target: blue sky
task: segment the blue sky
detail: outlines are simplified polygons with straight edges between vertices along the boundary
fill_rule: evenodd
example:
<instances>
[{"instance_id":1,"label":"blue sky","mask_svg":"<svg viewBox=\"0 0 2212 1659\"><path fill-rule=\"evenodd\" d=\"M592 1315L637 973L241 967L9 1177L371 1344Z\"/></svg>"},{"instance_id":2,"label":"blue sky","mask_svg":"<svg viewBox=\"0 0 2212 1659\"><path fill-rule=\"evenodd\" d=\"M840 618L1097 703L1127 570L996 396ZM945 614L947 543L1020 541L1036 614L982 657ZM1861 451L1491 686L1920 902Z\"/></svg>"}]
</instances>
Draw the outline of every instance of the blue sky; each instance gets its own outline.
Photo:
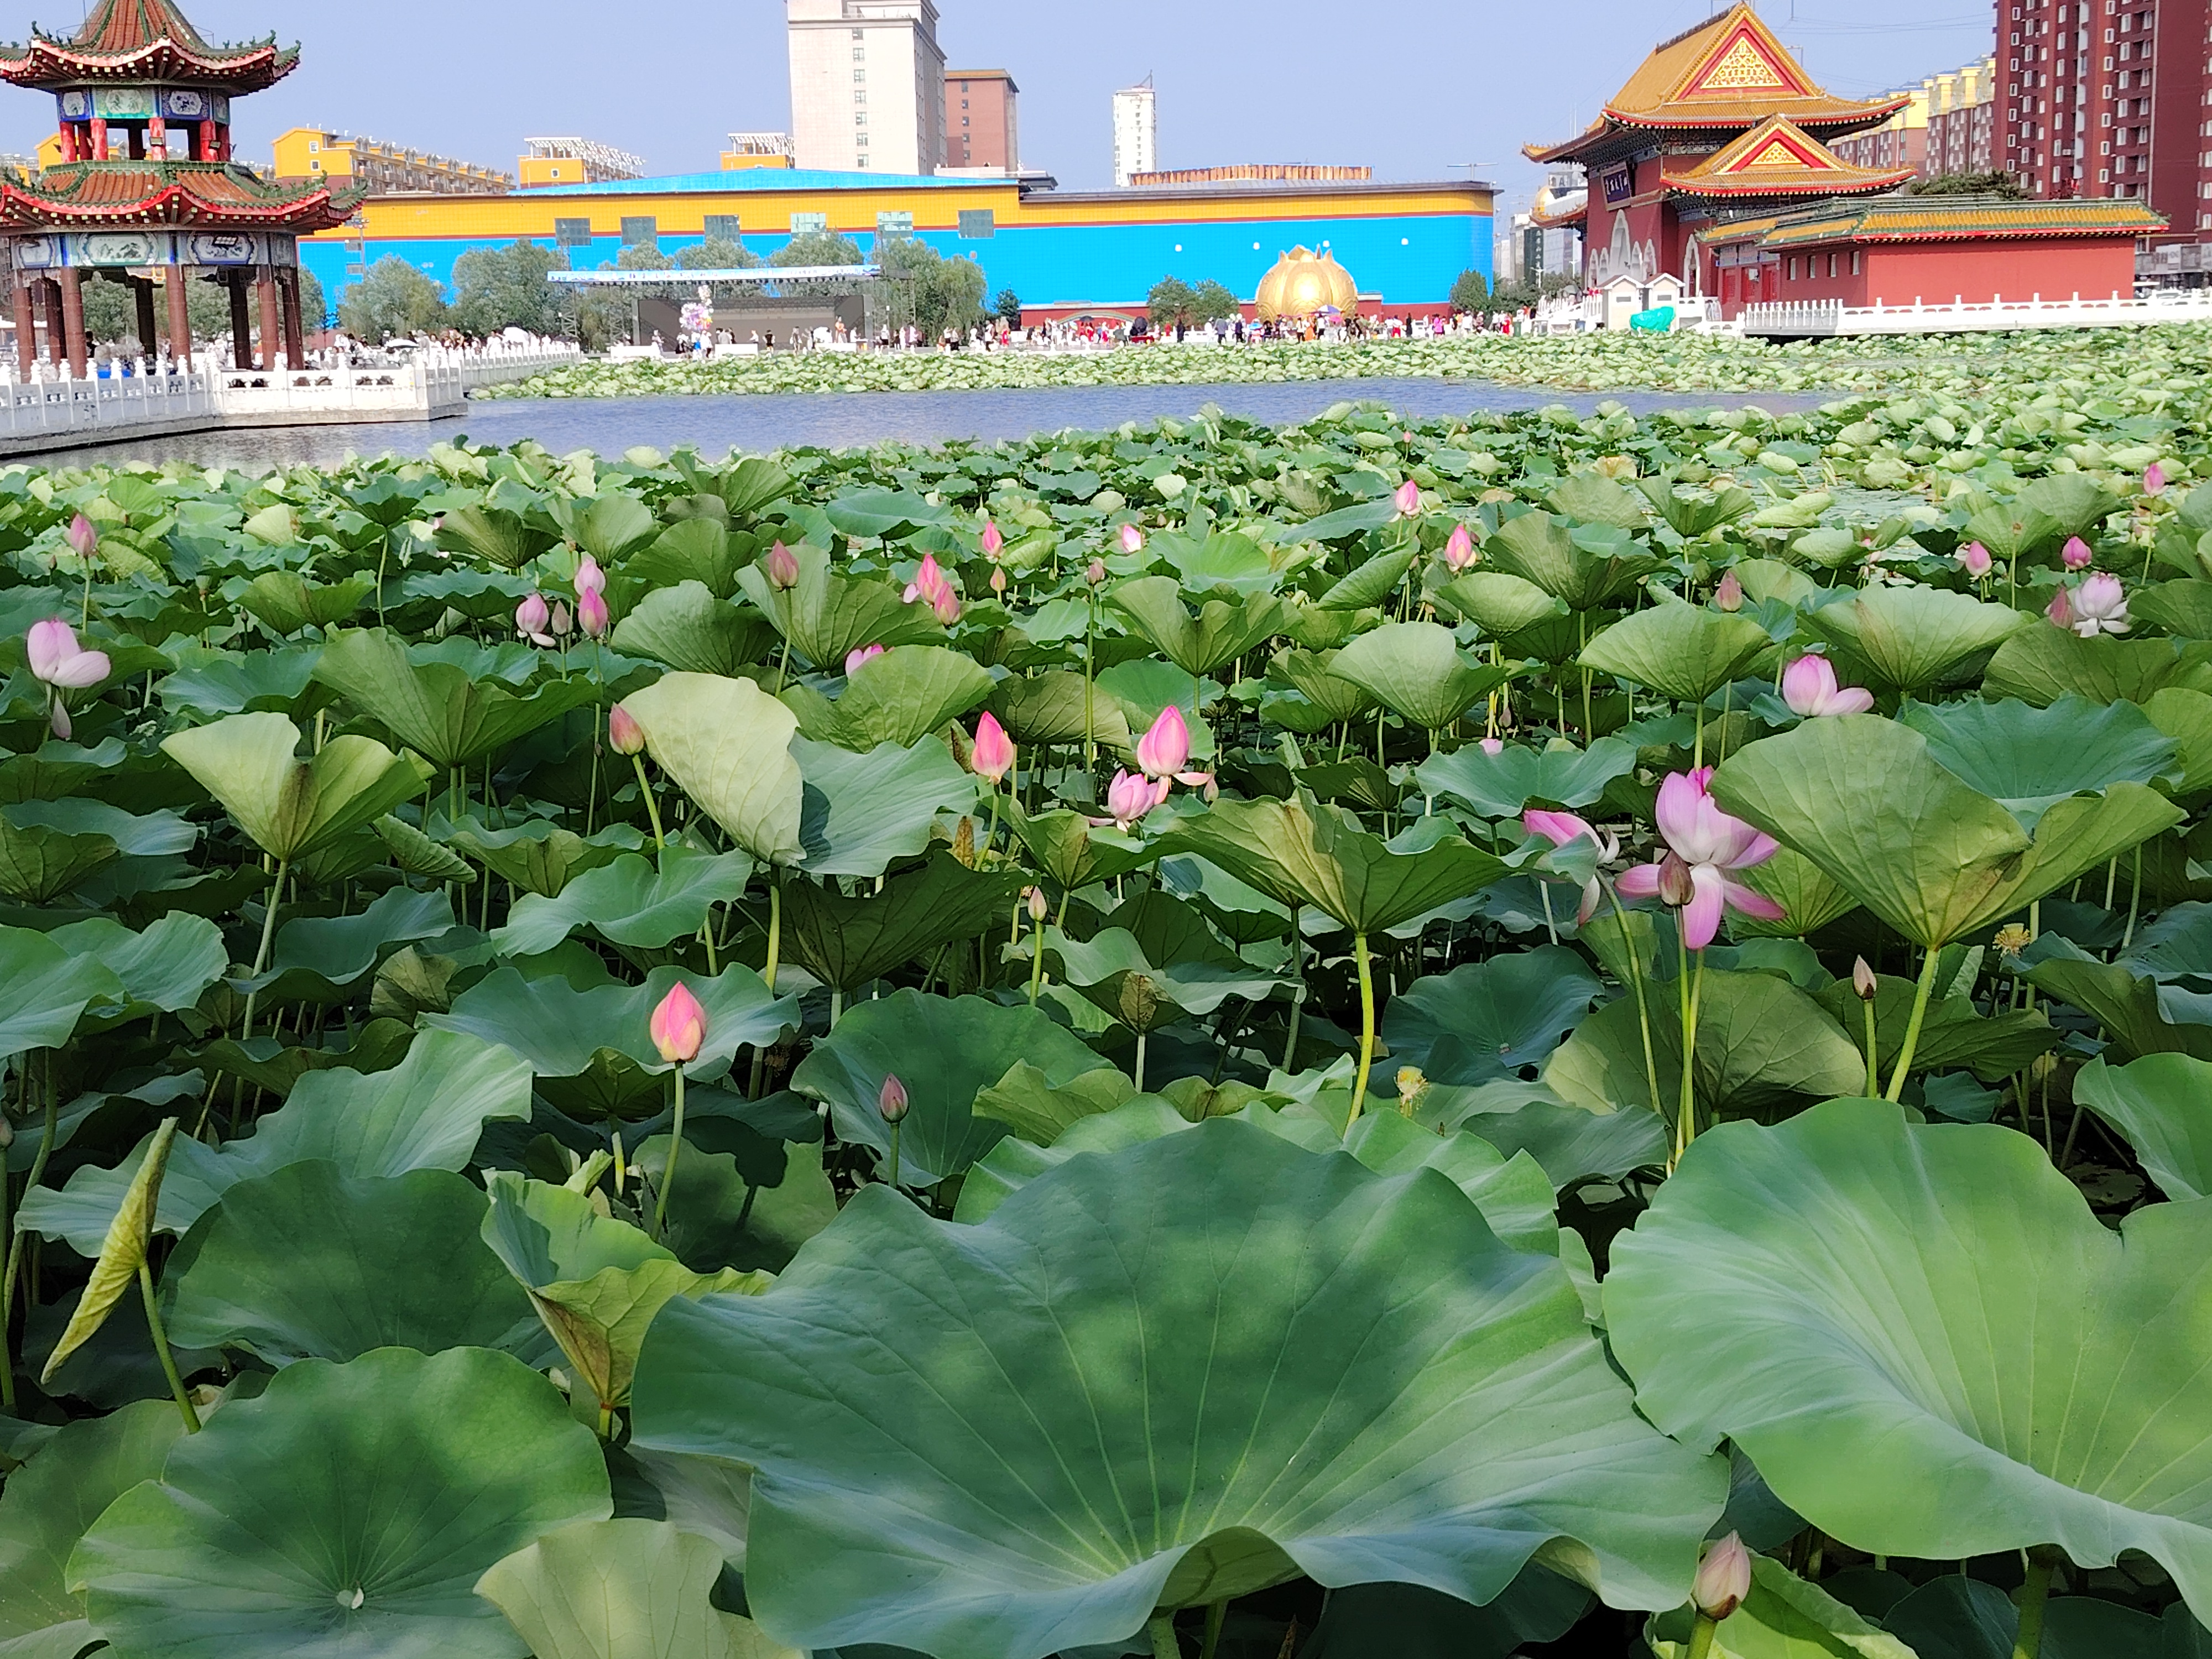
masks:
<instances>
[{"instance_id":1,"label":"blue sky","mask_svg":"<svg viewBox=\"0 0 2212 1659\"><path fill-rule=\"evenodd\" d=\"M1517 146L1569 136L1656 43L1709 13L1702 0L1572 0L1567 4L1468 5L1466 0L1120 0L1094 7L1054 0L941 0L940 40L956 67L1006 67L1021 84L1024 161L1051 170L1071 189L1110 183L1109 94L1151 73L1160 91L1162 165L1191 167L1247 161L1368 164L1389 179L1464 177L1463 162L1521 198L1535 181ZM240 149L265 161L272 135L294 124L344 128L509 168L525 136L578 132L643 154L657 172L713 167L722 132L787 124L781 0L610 8L599 0L183 0L189 15L212 39L246 39L271 30L302 44L305 61L290 79L242 107ZM1764 0L1763 13L1833 91L1860 96L1968 61L1990 49L1993 10L1960 0ZM27 150L52 125L37 96L0 88L0 147ZM0 34L20 40L33 18L52 33L77 23L84 0L0 4Z\"/></svg>"}]
</instances>

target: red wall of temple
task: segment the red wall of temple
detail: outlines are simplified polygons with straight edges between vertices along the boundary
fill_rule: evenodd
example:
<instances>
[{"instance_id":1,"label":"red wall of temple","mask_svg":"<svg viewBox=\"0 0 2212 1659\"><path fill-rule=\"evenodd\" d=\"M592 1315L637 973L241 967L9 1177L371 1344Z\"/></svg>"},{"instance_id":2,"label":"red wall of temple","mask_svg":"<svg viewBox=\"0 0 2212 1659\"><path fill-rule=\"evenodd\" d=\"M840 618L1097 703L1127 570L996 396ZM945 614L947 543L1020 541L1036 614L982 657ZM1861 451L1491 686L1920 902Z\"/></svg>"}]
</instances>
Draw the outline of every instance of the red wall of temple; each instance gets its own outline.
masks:
<instances>
[{"instance_id":1,"label":"red wall of temple","mask_svg":"<svg viewBox=\"0 0 2212 1659\"><path fill-rule=\"evenodd\" d=\"M1838 302L1849 306L1976 303L2008 300L2130 297L2133 291L2135 250L2131 235L2095 238L1996 239L1939 243L1863 245L1859 272L1851 271L1852 246L1845 241L1787 250L1765 267L1764 279L1754 290L1736 270L1723 270L1720 288L1724 315L1733 318L1750 301Z\"/></svg>"}]
</instances>

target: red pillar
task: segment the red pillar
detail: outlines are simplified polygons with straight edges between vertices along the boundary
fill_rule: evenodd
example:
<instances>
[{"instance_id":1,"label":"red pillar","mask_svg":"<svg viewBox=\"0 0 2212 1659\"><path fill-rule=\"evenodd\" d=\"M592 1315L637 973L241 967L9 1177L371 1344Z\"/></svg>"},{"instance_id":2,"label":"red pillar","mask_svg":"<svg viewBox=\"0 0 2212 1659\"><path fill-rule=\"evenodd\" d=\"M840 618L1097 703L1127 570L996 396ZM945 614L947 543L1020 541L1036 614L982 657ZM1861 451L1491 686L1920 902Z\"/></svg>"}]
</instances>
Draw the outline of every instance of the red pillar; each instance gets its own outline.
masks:
<instances>
[{"instance_id":1,"label":"red pillar","mask_svg":"<svg viewBox=\"0 0 2212 1659\"><path fill-rule=\"evenodd\" d=\"M150 121L147 134L147 149L149 156L160 159L167 159L167 133L165 125L161 118L157 115Z\"/></svg>"},{"instance_id":2,"label":"red pillar","mask_svg":"<svg viewBox=\"0 0 2212 1659\"><path fill-rule=\"evenodd\" d=\"M74 376L83 378L88 373L88 359L82 294L82 272L75 268L65 268L61 274L61 295L64 328L69 362Z\"/></svg>"},{"instance_id":3,"label":"red pillar","mask_svg":"<svg viewBox=\"0 0 2212 1659\"><path fill-rule=\"evenodd\" d=\"M305 368L306 357L300 274L297 268L287 268L279 272L287 356L291 367L295 369Z\"/></svg>"},{"instance_id":4,"label":"red pillar","mask_svg":"<svg viewBox=\"0 0 2212 1659\"><path fill-rule=\"evenodd\" d=\"M38 280L35 297L45 326L46 348L45 361L58 367L66 361L59 283L50 276Z\"/></svg>"},{"instance_id":5,"label":"red pillar","mask_svg":"<svg viewBox=\"0 0 2212 1659\"><path fill-rule=\"evenodd\" d=\"M93 148L92 159L95 161L105 161L108 159L108 148L106 124L103 119L94 118L89 125Z\"/></svg>"},{"instance_id":6,"label":"red pillar","mask_svg":"<svg viewBox=\"0 0 2212 1659\"><path fill-rule=\"evenodd\" d=\"M185 267L172 264L165 270L165 282L167 292L168 341L173 358L181 368L190 369L191 341L189 318Z\"/></svg>"},{"instance_id":7,"label":"red pillar","mask_svg":"<svg viewBox=\"0 0 2212 1659\"><path fill-rule=\"evenodd\" d=\"M258 300L261 337L260 367L265 370L275 370L279 349L280 333L279 310L274 270L268 266L257 270L255 280Z\"/></svg>"},{"instance_id":8,"label":"red pillar","mask_svg":"<svg viewBox=\"0 0 2212 1659\"><path fill-rule=\"evenodd\" d=\"M21 378L28 381L33 372L36 358L36 325L29 284L18 276L13 281L11 297L12 316L15 332L17 364Z\"/></svg>"},{"instance_id":9,"label":"red pillar","mask_svg":"<svg viewBox=\"0 0 2212 1659\"><path fill-rule=\"evenodd\" d=\"M234 270L223 272L223 279L229 295L234 366L240 369L251 369L253 365L251 322L246 289L246 272Z\"/></svg>"},{"instance_id":10,"label":"red pillar","mask_svg":"<svg viewBox=\"0 0 2212 1659\"><path fill-rule=\"evenodd\" d=\"M211 118L199 122L198 130L198 159L204 160L217 159L216 153L218 148L216 123Z\"/></svg>"}]
</instances>

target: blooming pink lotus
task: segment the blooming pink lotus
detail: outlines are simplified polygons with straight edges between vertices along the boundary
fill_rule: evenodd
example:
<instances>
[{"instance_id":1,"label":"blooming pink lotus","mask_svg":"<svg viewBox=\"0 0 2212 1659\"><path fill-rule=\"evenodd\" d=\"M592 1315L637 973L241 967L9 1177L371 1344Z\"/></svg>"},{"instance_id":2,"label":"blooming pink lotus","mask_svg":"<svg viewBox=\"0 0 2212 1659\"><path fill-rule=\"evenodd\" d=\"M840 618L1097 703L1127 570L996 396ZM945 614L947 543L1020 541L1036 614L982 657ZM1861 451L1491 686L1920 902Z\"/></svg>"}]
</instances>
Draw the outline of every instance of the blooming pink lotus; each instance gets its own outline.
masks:
<instances>
[{"instance_id":1,"label":"blooming pink lotus","mask_svg":"<svg viewBox=\"0 0 2212 1659\"><path fill-rule=\"evenodd\" d=\"M1106 799L1107 817L1091 820L1095 827L1110 824L1126 833L1164 799L1164 793L1156 793L1154 785L1142 775L1118 770L1108 789Z\"/></svg>"},{"instance_id":2,"label":"blooming pink lotus","mask_svg":"<svg viewBox=\"0 0 2212 1659\"><path fill-rule=\"evenodd\" d=\"M648 1024L651 1038L665 1062L685 1065L696 1059L702 1048L708 1024L705 1010L680 979L654 1010Z\"/></svg>"},{"instance_id":3,"label":"blooming pink lotus","mask_svg":"<svg viewBox=\"0 0 2212 1659\"><path fill-rule=\"evenodd\" d=\"M1465 524L1455 525L1443 550L1443 556L1448 568L1455 572L1463 571L1475 562L1477 551L1472 537Z\"/></svg>"},{"instance_id":4,"label":"blooming pink lotus","mask_svg":"<svg viewBox=\"0 0 2212 1659\"><path fill-rule=\"evenodd\" d=\"M615 752L625 756L635 756L643 752L647 744L641 727L624 705L617 703L610 711L608 730L609 745Z\"/></svg>"},{"instance_id":5,"label":"blooming pink lotus","mask_svg":"<svg viewBox=\"0 0 2212 1659\"><path fill-rule=\"evenodd\" d=\"M1529 835L1549 840L1557 848L1565 848L1583 839L1590 840L1596 850L1600 865L1613 862L1619 859L1620 847L1617 837L1603 833L1578 816L1566 812L1532 809L1524 812L1523 825ZM1577 925L1586 924L1595 913L1604 896L1601 879L1594 873L1583 890L1577 915Z\"/></svg>"},{"instance_id":6,"label":"blooming pink lotus","mask_svg":"<svg viewBox=\"0 0 2212 1659\"><path fill-rule=\"evenodd\" d=\"M533 592L518 605L514 620L518 633L538 646L550 647L555 642L550 633L550 612L547 602L542 593Z\"/></svg>"},{"instance_id":7,"label":"blooming pink lotus","mask_svg":"<svg viewBox=\"0 0 2212 1659\"><path fill-rule=\"evenodd\" d=\"M97 550L100 539L97 528L85 514L80 513L75 515L65 534L65 538L70 548L81 559L90 559Z\"/></svg>"},{"instance_id":8,"label":"blooming pink lotus","mask_svg":"<svg viewBox=\"0 0 2212 1659\"><path fill-rule=\"evenodd\" d=\"M765 563L768 578L772 586L780 590L788 590L796 586L801 571L796 556L782 543L777 542L773 546Z\"/></svg>"},{"instance_id":9,"label":"blooming pink lotus","mask_svg":"<svg viewBox=\"0 0 2212 1659\"><path fill-rule=\"evenodd\" d=\"M2124 588L2120 578L2109 573L2097 573L2085 579L2069 596L2063 587L2050 611L2051 618L2086 640L2100 635L2124 635L2131 625ZM2063 603L2067 608L2063 619L2058 611Z\"/></svg>"},{"instance_id":10,"label":"blooming pink lotus","mask_svg":"<svg viewBox=\"0 0 2212 1659\"><path fill-rule=\"evenodd\" d=\"M1178 706L1167 706L1137 745L1136 756L1144 776L1152 781L1156 805L1165 800L1174 781L1193 787L1212 790L1216 783L1211 773L1187 770L1191 748L1190 732Z\"/></svg>"},{"instance_id":11,"label":"blooming pink lotus","mask_svg":"<svg viewBox=\"0 0 2212 1659\"><path fill-rule=\"evenodd\" d=\"M1146 544L1146 537L1140 527L1133 523L1127 523L1121 527L1120 544L1125 554L1133 555L1142 551Z\"/></svg>"},{"instance_id":12,"label":"blooming pink lotus","mask_svg":"<svg viewBox=\"0 0 2212 1659\"><path fill-rule=\"evenodd\" d=\"M1822 656L1808 654L1796 660L1784 674L1783 699L1791 711L1806 719L1868 713L1875 705L1872 692L1862 688L1840 688L1833 666Z\"/></svg>"},{"instance_id":13,"label":"blooming pink lotus","mask_svg":"<svg viewBox=\"0 0 2212 1659\"><path fill-rule=\"evenodd\" d=\"M593 556L586 553L581 556L574 581L574 587L580 599L586 593L604 593L606 580L604 571Z\"/></svg>"},{"instance_id":14,"label":"blooming pink lotus","mask_svg":"<svg viewBox=\"0 0 2212 1659\"><path fill-rule=\"evenodd\" d=\"M1421 503L1419 487L1416 482L1409 478L1401 484L1395 493L1394 502L1399 515L1412 516L1420 512Z\"/></svg>"},{"instance_id":15,"label":"blooming pink lotus","mask_svg":"<svg viewBox=\"0 0 2212 1659\"><path fill-rule=\"evenodd\" d=\"M997 560L1005 545L1003 534L994 520L987 520L980 538L981 552L988 559Z\"/></svg>"},{"instance_id":16,"label":"blooming pink lotus","mask_svg":"<svg viewBox=\"0 0 2212 1659\"><path fill-rule=\"evenodd\" d=\"M971 770L994 786L1002 782L1015 766L1018 749L996 717L987 710L979 720L970 757Z\"/></svg>"},{"instance_id":17,"label":"blooming pink lotus","mask_svg":"<svg viewBox=\"0 0 2212 1659\"><path fill-rule=\"evenodd\" d=\"M844 665L845 673L848 678L865 664L885 654L885 647L880 644L870 644L854 649L848 654Z\"/></svg>"},{"instance_id":18,"label":"blooming pink lotus","mask_svg":"<svg viewBox=\"0 0 2212 1659\"><path fill-rule=\"evenodd\" d=\"M27 656L33 678L48 686L50 723L55 736L66 741L73 732L63 694L65 690L88 689L103 683L112 672L112 662L106 653L81 649L74 632L64 621L56 617L33 623L27 635Z\"/></svg>"},{"instance_id":19,"label":"blooming pink lotus","mask_svg":"<svg viewBox=\"0 0 2212 1659\"><path fill-rule=\"evenodd\" d=\"M2081 571L2094 563L2094 554L2088 545L2079 535L2069 538L2062 550L2062 562L2068 571Z\"/></svg>"},{"instance_id":20,"label":"blooming pink lotus","mask_svg":"<svg viewBox=\"0 0 2212 1659\"><path fill-rule=\"evenodd\" d=\"M1712 768L1667 777L1659 789L1654 817L1669 853L1648 865L1630 868L1617 884L1622 895L1641 898L1660 896L1680 904L1683 939L1688 949L1703 950L1717 937L1725 908L1762 921L1780 921L1785 914L1781 905L1731 878L1732 872L1754 867L1771 859L1778 849L1775 841L1721 810L1708 793Z\"/></svg>"},{"instance_id":21,"label":"blooming pink lotus","mask_svg":"<svg viewBox=\"0 0 2212 1659\"><path fill-rule=\"evenodd\" d=\"M579 626L586 637L595 641L604 638L611 628L611 615L604 595L597 590L587 590L580 594L576 611Z\"/></svg>"},{"instance_id":22,"label":"blooming pink lotus","mask_svg":"<svg viewBox=\"0 0 2212 1659\"><path fill-rule=\"evenodd\" d=\"M1958 562L1966 573L1978 580L1988 577L1993 568L1993 558L1980 542L1970 542L1957 556Z\"/></svg>"}]
</instances>

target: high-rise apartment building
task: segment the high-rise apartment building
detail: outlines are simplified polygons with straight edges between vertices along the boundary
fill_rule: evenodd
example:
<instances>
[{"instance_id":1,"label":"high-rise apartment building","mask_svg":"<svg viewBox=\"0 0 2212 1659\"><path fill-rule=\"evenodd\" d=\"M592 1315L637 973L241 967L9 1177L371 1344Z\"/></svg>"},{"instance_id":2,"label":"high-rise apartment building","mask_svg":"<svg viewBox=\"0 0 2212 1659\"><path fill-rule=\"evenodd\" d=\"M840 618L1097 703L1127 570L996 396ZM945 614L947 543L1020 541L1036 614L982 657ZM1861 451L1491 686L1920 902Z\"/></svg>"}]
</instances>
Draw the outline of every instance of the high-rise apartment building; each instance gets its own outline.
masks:
<instances>
[{"instance_id":1,"label":"high-rise apartment building","mask_svg":"<svg viewBox=\"0 0 2212 1659\"><path fill-rule=\"evenodd\" d=\"M936 40L937 14L933 0L786 0L795 159L799 168L917 175L934 173L945 154L945 58Z\"/></svg>"},{"instance_id":2,"label":"high-rise apartment building","mask_svg":"<svg viewBox=\"0 0 2212 1659\"><path fill-rule=\"evenodd\" d=\"M1995 171L1995 59L1988 58L1954 71L1925 78L1917 87L1901 88L1893 95L1909 100L1905 106L1878 126L1835 140L1831 147L1838 155L1858 167L1876 168L1911 167L1922 178Z\"/></svg>"},{"instance_id":3,"label":"high-rise apartment building","mask_svg":"<svg viewBox=\"0 0 2212 1659\"><path fill-rule=\"evenodd\" d=\"M1018 118L1018 87L1005 70L946 70L945 83L945 167L964 170L991 170L1013 176L1020 172Z\"/></svg>"},{"instance_id":4,"label":"high-rise apartment building","mask_svg":"<svg viewBox=\"0 0 2212 1659\"><path fill-rule=\"evenodd\" d=\"M1135 174L1155 173L1158 167L1157 104L1155 90L1149 77L1144 83L1116 92L1113 98L1114 171L1115 188L1128 188Z\"/></svg>"}]
</instances>

